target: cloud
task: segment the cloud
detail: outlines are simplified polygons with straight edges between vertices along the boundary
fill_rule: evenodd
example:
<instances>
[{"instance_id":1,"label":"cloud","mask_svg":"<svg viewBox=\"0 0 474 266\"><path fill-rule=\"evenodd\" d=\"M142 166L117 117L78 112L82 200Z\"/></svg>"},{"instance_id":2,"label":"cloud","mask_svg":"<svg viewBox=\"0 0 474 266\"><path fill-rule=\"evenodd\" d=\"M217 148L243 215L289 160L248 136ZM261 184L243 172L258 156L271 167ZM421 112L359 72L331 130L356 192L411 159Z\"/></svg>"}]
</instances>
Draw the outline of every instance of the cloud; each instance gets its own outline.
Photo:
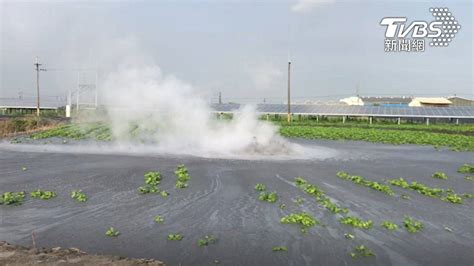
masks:
<instances>
[{"instance_id":1,"label":"cloud","mask_svg":"<svg viewBox=\"0 0 474 266\"><path fill-rule=\"evenodd\" d=\"M247 72L250 76L252 80L256 90L264 90L272 88L276 84L280 82L283 77L283 72L281 68L274 64L269 62L259 62L251 64L247 68Z\"/></svg>"},{"instance_id":2,"label":"cloud","mask_svg":"<svg viewBox=\"0 0 474 266\"><path fill-rule=\"evenodd\" d=\"M298 2L296 3L291 7L292 11L299 13L306 13L310 11L319 5L324 4L334 3L336 1L334 0L298 0Z\"/></svg>"}]
</instances>

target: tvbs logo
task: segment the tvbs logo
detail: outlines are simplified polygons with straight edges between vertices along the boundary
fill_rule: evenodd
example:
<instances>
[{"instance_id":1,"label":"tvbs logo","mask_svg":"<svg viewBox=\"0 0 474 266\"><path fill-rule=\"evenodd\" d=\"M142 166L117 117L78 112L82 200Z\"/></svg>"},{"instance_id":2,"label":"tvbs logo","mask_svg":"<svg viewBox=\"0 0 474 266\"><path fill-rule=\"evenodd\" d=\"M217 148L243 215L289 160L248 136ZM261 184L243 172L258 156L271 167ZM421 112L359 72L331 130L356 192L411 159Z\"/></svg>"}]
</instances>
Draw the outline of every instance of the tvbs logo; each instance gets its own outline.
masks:
<instances>
[{"instance_id":1,"label":"tvbs logo","mask_svg":"<svg viewBox=\"0 0 474 266\"><path fill-rule=\"evenodd\" d=\"M389 52L402 51L410 52L411 51L423 52L425 48L425 38L429 38L429 45L436 47L443 47L447 46L451 43L461 27L459 23L455 18L448 8L430 8L430 11L435 19L436 20L430 22L422 21L414 21L407 25L407 17L386 17L381 20L380 25L386 26L385 39L385 51Z\"/></svg>"}]
</instances>

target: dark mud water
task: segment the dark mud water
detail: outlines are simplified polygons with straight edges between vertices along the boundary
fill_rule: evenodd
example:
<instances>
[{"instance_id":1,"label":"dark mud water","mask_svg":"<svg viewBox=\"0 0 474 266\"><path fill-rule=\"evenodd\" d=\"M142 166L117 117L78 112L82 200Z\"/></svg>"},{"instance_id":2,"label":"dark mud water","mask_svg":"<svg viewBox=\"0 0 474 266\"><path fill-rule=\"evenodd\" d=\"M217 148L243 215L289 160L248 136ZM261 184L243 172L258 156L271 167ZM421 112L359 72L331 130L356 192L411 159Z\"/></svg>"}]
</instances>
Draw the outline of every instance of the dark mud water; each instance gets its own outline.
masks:
<instances>
[{"instance_id":1,"label":"dark mud water","mask_svg":"<svg viewBox=\"0 0 474 266\"><path fill-rule=\"evenodd\" d=\"M392 197L335 177L342 170L374 180L403 177L410 181L415 180L433 187L451 188L460 193L474 193L474 182L466 180L455 170L464 163L474 163L472 153L437 151L431 147L413 146L397 146L356 142L312 141L298 141L306 146L333 152L331 158L306 160L265 160L207 159L194 157L93 154L19 151L0 147L0 191L31 191L39 188L56 191L59 197L46 201L28 198L21 207L0 206L0 239L16 244L31 245L30 233L36 231L37 246L52 247L56 246L76 247L93 254L108 254L132 257L156 258L170 265L212 265L216 259L223 265L474 265L474 200L468 199L460 206L394 187L397 196ZM292 185L295 176L301 176L323 188L329 197L350 209L350 214L375 221L371 230L360 230L338 223L339 215L335 215L316 204L314 200ZM160 187L170 192L168 199L157 195L139 195L136 188L143 184L143 174L151 170L160 170L164 177ZM296 225L280 224L280 218L284 215L302 210L309 212L325 225L312 228L304 236ZM191 177L188 188L180 190L174 188L175 178L173 171L178 163L183 163L188 167ZM256 183L265 183L269 191L277 191L280 200L274 204L258 201L258 194L253 188ZM401 226L405 214L423 222L425 227L422 232L410 234ZM354 247L363 244L376 252L376 257L352 259L349 254ZM86 203L78 203L69 198L69 192L80 188L90 197ZM197 240L207 234L218 236L218 243L207 247L198 247ZM395 221L401 228L393 233L379 226L382 220ZM437 180L430 177L434 171L443 171L449 176L449 180ZM116 238L105 237L105 231L112 226L122 233ZM167 241L167 234L180 232L185 238L181 241ZM288 252L272 252L272 246L288 246ZM159 214L166 220L163 224L154 224L153 217ZM304 203L299 206L292 202L297 197L304 198ZM344 233L354 233L355 240L344 239ZM401 194L410 195L410 200L399 199ZM288 207L282 210L277 206L282 202ZM451 228L453 232L445 231L444 226ZM21 171L22 166L28 167L28 171Z\"/></svg>"}]
</instances>

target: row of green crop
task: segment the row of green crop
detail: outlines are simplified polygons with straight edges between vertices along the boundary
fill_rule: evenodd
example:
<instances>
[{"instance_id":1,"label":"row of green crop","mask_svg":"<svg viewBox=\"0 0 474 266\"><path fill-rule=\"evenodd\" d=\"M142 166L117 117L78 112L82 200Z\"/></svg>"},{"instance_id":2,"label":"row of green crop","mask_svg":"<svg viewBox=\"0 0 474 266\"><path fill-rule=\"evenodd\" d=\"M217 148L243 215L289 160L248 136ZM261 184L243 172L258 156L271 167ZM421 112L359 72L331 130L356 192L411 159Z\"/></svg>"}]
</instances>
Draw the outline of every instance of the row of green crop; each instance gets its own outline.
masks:
<instances>
[{"instance_id":1,"label":"row of green crop","mask_svg":"<svg viewBox=\"0 0 474 266\"><path fill-rule=\"evenodd\" d=\"M303 121L294 120L289 124L285 121L274 121L277 125L284 126L305 126L328 127L363 128L382 129L392 129L396 130L398 129L418 131L426 131L430 132L437 131L442 131L454 133L469 133L474 134L474 124L464 124L460 125L450 124L433 124L429 125L423 124L400 124L400 125L392 123L379 123L369 124L366 122L357 122L353 121L344 123L331 121L329 121L301 120Z\"/></svg>"},{"instance_id":2,"label":"row of green crop","mask_svg":"<svg viewBox=\"0 0 474 266\"><path fill-rule=\"evenodd\" d=\"M474 151L474 136L470 136L436 133L430 133L419 131L384 130L355 128L332 128L304 126L285 126L280 128L281 135L288 137L295 137L311 139L351 140L374 142L394 144L407 144L430 145L437 147L448 147L456 151Z\"/></svg>"}]
</instances>

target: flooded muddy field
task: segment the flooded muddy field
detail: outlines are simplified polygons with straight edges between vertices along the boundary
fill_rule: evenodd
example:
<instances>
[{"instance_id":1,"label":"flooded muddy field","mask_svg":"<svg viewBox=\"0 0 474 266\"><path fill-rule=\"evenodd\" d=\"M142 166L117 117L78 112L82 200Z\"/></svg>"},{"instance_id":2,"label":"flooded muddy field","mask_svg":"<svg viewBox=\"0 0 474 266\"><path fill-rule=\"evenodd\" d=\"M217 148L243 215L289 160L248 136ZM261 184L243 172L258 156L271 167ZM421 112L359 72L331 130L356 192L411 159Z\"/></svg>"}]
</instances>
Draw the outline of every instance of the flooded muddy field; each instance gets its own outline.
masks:
<instances>
[{"instance_id":1,"label":"flooded muddy field","mask_svg":"<svg viewBox=\"0 0 474 266\"><path fill-rule=\"evenodd\" d=\"M336 172L343 171L377 181L401 177L409 181L417 181L431 187L450 188L459 193L474 193L474 183L455 171L464 163L473 163L472 154L410 145L399 146L359 142L315 141L293 140L314 155L274 160L270 157L219 158L215 156L198 157L155 153L128 153L123 150L91 150L79 144L0 144L0 192L15 191L51 190L57 192L57 197L49 200L37 200L28 196L21 206L0 206L0 240L20 245L31 245L31 232L35 232L37 245L44 247L76 247L91 254L102 254L141 258L155 258L169 265L210 265L217 263L224 265L471 265L474 260L474 199L464 199L463 204L454 204L420 194L415 191L392 186L395 195L391 196L337 177ZM332 214L294 184L296 176L304 177L309 182L322 188L331 200L349 209L349 215L372 220L374 225L371 229L357 229L340 223L341 214ZM159 187L171 193L166 198L156 194L139 195L137 188L143 184L143 174L149 171L161 171L163 178ZM284 215L305 210L322 223L311 228L303 235L297 225L283 224L279 221ZM191 177L188 188L176 189L174 171L178 164L185 164ZM256 183L265 184L268 191L276 191L278 195L277 203L258 201L259 192L254 189ZM405 214L423 223L424 229L417 233L409 233L402 227ZM375 253L374 257L351 258L349 254L358 245L364 245ZM207 234L218 237L217 243L204 247L198 246L198 240ZM71 191L79 189L88 195L88 201L79 203L70 198ZM379 225L386 220L399 224L398 230L389 231ZM114 239L104 234L110 226L122 233ZM430 175L440 170L450 177L446 180L433 179ZM171 233L180 233L184 238L180 241L168 241L167 236ZM273 246L287 246L288 252L271 251ZM154 215L161 215L165 223L155 224ZM346 239L345 233L353 234L354 239ZM286 204L286 209L279 208L279 204ZM400 195L407 195L411 199L403 199Z\"/></svg>"}]
</instances>

